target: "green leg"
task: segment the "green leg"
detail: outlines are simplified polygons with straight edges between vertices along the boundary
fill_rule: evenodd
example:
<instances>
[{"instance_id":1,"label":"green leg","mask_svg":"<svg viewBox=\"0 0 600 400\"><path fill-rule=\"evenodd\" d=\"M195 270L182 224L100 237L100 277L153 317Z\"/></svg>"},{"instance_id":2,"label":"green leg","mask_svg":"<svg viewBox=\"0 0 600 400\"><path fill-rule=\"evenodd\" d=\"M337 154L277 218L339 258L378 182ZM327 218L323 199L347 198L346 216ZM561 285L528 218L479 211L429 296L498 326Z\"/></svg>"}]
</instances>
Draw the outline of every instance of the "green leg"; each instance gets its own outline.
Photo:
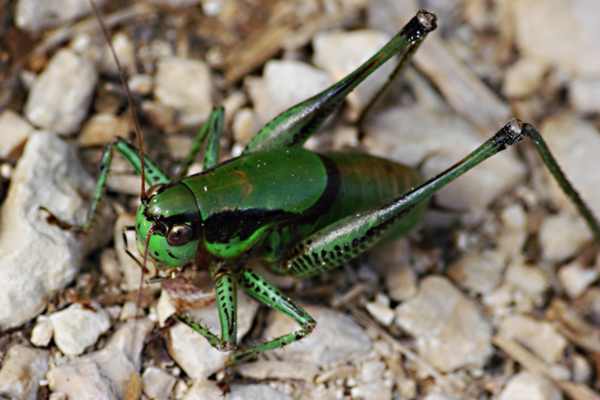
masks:
<instances>
[{"instance_id":1,"label":"green leg","mask_svg":"<svg viewBox=\"0 0 600 400\"><path fill-rule=\"evenodd\" d=\"M91 206L90 207L86 221L81 228L86 231L92 226L97 210L97 208L105 192L106 188L107 180L112 160L113 149L115 149L132 165L137 175L141 173L141 161L138 150L123 139L119 138L113 143L106 146L104 150L100 167L100 174L97 181ZM155 162L147 157L144 158L144 174L147 185L165 184L170 182L169 178L158 166Z\"/></svg>"},{"instance_id":2,"label":"green leg","mask_svg":"<svg viewBox=\"0 0 600 400\"><path fill-rule=\"evenodd\" d=\"M406 57L402 58L395 68L389 76L384 85L380 88L363 109L360 114L356 124L361 129L369 113L383 96L385 94L396 78L404 68L411 58L414 53L418 48L418 46L414 46Z\"/></svg>"},{"instance_id":3,"label":"green leg","mask_svg":"<svg viewBox=\"0 0 600 400\"><path fill-rule=\"evenodd\" d=\"M387 44L368 60L347 76L322 92L288 109L266 124L247 145L244 152L248 153L268 149L302 145L321 125L325 120L342 102L353 89L394 55L400 55L400 63L404 63L424 39L428 33L436 28L436 19L434 15L422 10L407 23L403 29L390 40Z\"/></svg>"},{"instance_id":4,"label":"green leg","mask_svg":"<svg viewBox=\"0 0 600 400\"><path fill-rule=\"evenodd\" d=\"M85 232L92 226L95 218L98 206L104 195L106 188L108 175L112 161L113 151L115 149L132 165L137 175L139 175L141 170L141 160L139 156L138 150L123 139L119 138L113 143L106 145L103 152L100 167L100 173L96 183L91 205L87 215L86 221L80 226L76 226L59 220L51 211L43 207L49 213L58 220L60 225L68 229ZM170 181L166 174L160 169L156 163L147 157L145 157L144 167L145 171L145 180L148 185L168 184Z\"/></svg>"},{"instance_id":5,"label":"green leg","mask_svg":"<svg viewBox=\"0 0 600 400\"><path fill-rule=\"evenodd\" d=\"M224 127L224 107L218 107L213 110L209 116L207 121L203 124L193 141L191 149L187 157L182 161L178 177L181 178L187 175L189 168L199 153L207 137L208 137L203 163L203 170L211 168L217 165L219 160L220 140Z\"/></svg>"},{"instance_id":6,"label":"green leg","mask_svg":"<svg viewBox=\"0 0 600 400\"><path fill-rule=\"evenodd\" d=\"M133 167L137 175L140 175L141 169L141 160L139 156L139 150L134 147L124 139L118 138L113 144L108 146L114 147ZM170 183L170 179L153 160L146 156L144 158L144 174L146 183L151 186ZM109 169L108 165L103 171L101 168L101 176L104 172L106 178ZM105 150L106 153L109 150Z\"/></svg>"},{"instance_id":7,"label":"green leg","mask_svg":"<svg viewBox=\"0 0 600 400\"><path fill-rule=\"evenodd\" d=\"M206 338L211 346L219 350L227 351L236 349L237 333L237 285L236 280L232 273L228 272L221 272L216 275L216 297L221 333L221 337L217 336L201 323L195 321L188 315L184 314L175 316L175 318L187 325L192 329Z\"/></svg>"},{"instance_id":8,"label":"green leg","mask_svg":"<svg viewBox=\"0 0 600 400\"><path fill-rule=\"evenodd\" d=\"M539 132L531 125L525 123L524 134L530 138L534 144L538 153L546 166L557 182L562 190L576 207L581 216L583 217L598 243L600 244L600 224L592 212L566 177L556 160L553 156Z\"/></svg>"},{"instance_id":9,"label":"green leg","mask_svg":"<svg viewBox=\"0 0 600 400\"><path fill-rule=\"evenodd\" d=\"M316 322L305 310L293 303L293 301L281 293L278 289L250 270L244 269L240 272L239 278L242 289L248 294L260 302L279 311L295 320L300 325L300 329L290 333L257 345L233 353L229 361L230 365L253 358L262 352L269 350L280 348L301 339L311 333L316 326Z\"/></svg>"},{"instance_id":10,"label":"green leg","mask_svg":"<svg viewBox=\"0 0 600 400\"><path fill-rule=\"evenodd\" d=\"M410 211L421 204L441 188L491 156L520 141L525 137L531 138L545 163L566 194L574 203L594 234L596 239L600 244L600 224L564 175L539 134L533 126L516 120L508 123L492 137L462 160L442 173L384 206L343 219L322 229L305 239L292 249L290 256L280 268L280 272L300 277L313 276L341 265L372 247Z\"/></svg>"}]
</instances>

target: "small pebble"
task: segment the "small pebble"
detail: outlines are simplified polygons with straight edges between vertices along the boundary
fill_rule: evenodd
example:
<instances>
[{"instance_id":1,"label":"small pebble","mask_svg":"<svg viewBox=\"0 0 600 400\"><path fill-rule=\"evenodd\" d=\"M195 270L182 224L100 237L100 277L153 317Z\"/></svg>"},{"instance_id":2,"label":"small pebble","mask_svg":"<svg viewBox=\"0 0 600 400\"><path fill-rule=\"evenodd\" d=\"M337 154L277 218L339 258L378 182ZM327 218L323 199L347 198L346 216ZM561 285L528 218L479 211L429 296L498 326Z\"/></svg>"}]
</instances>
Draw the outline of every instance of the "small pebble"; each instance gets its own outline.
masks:
<instances>
[{"instance_id":1,"label":"small pebble","mask_svg":"<svg viewBox=\"0 0 600 400\"><path fill-rule=\"evenodd\" d=\"M79 0L57 0L40 2L36 0L19 0L16 7L16 12L15 19L17 26L28 31L35 32L46 28L58 26L75 19L88 14L92 11L90 4ZM107 0L95 0L97 7L101 8L103 4Z\"/></svg>"},{"instance_id":2,"label":"small pebble","mask_svg":"<svg viewBox=\"0 0 600 400\"><path fill-rule=\"evenodd\" d=\"M503 87L503 92L505 96L512 98L518 98L525 97L537 91L542 83L542 79L547 69L547 65L535 59L521 58L506 71L506 75Z\"/></svg>"},{"instance_id":3,"label":"small pebble","mask_svg":"<svg viewBox=\"0 0 600 400\"><path fill-rule=\"evenodd\" d=\"M134 255L138 255L136 247L136 236L134 231L126 231L125 234L127 240L126 244L122 234L125 227L135 225L135 219L132 215L124 213L118 216L114 229L114 236L115 248L121 271L123 278L121 285L124 290L130 291L139 289L141 276L141 270L138 264L125 252L127 243L128 248Z\"/></svg>"},{"instance_id":4,"label":"small pebble","mask_svg":"<svg viewBox=\"0 0 600 400\"><path fill-rule=\"evenodd\" d=\"M142 384L138 373L141 363L141 354L145 339L152 329L153 325L148 319L137 319L128 322L121 326L117 332L113 334L108 343L103 349L52 367L47 376L49 386L52 391L65 393L69 399L112 399L125 398L125 393L138 393L138 387Z\"/></svg>"},{"instance_id":5,"label":"small pebble","mask_svg":"<svg viewBox=\"0 0 600 400\"><path fill-rule=\"evenodd\" d=\"M212 108L212 82L210 70L206 64L200 61L174 57L160 59L157 68L154 91L156 98L163 104L181 112L180 121L184 126L196 127L206 120Z\"/></svg>"},{"instance_id":6,"label":"small pebble","mask_svg":"<svg viewBox=\"0 0 600 400\"><path fill-rule=\"evenodd\" d=\"M560 268L558 273L558 277L564 289L571 298L576 298L583 294L590 285L597 280L600 275L600 270L593 268L587 268L581 265L579 262L575 261Z\"/></svg>"},{"instance_id":7,"label":"small pebble","mask_svg":"<svg viewBox=\"0 0 600 400\"><path fill-rule=\"evenodd\" d=\"M122 68L130 75L134 74L136 61L135 54L135 46L127 35L123 33L116 33L112 38L111 44ZM104 44L104 51L100 63L100 68L102 72L117 76L119 71L113 55L108 45Z\"/></svg>"},{"instance_id":8,"label":"small pebble","mask_svg":"<svg viewBox=\"0 0 600 400\"><path fill-rule=\"evenodd\" d=\"M253 384L251 385L232 385L230 394L228 396L228 400L262 400L266 399L273 400L292 400L292 397L280 391L274 389L266 384Z\"/></svg>"},{"instance_id":9,"label":"small pebble","mask_svg":"<svg viewBox=\"0 0 600 400\"><path fill-rule=\"evenodd\" d=\"M163 327L168 318L176 313L176 309L172 302L167 290L162 290L158 302L156 306L156 310L159 326Z\"/></svg>"},{"instance_id":10,"label":"small pebble","mask_svg":"<svg viewBox=\"0 0 600 400\"><path fill-rule=\"evenodd\" d=\"M223 395L221 390L214 381L212 381L201 379L197 379L194 384L185 394L182 400L223 400Z\"/></svg>"},{"instance_id":11,"label":"small pebble","mask_svg":"<svg viewBox=\"0 0 600 400\"><path fill-rule=\"evenodd\" d=\"M38 347L43 347L47 346L52 338L53 334L53 328L50 318L43 316L39 316L37 321L32 331L30 340L32 344Z\"/></svg>"},{"instance_id":12,"label":"small pebble","mask_svg":"<svg viewBox=\"0 0 600 400\"><path fill-rule=\"evenodd\" d=\"M4 356L2 367L0 371L0 397L14 399L33 400L38 399L37 394L40 382L44 377L48 369L49 357L47 351L34 349L18 344L11 346Z\"/></svg>"},{"instance_id":13,"label":"small pebble","mask_svg":"<svg viewBox=\"0 0 600 400\"><path fill-rule=\"evenodd\" d=\"M315 378L319 373L319 368L313 364L295 362L293 363L283 361L259 360L258 361L238 366L237 370L242 376L259 381L267 379L284 380L299 380L309 382L314 382Z\"/></svg>"},{"instance_id":14,"label":"small pebble","mask_svg":"<svg viewBox=\"0 0 600 400\"><path fill-rule=\"evenodd\" d=\"M119 317L120 320L125 321L129 319L134 318L137 316L143 315L143 310L140 310L135 302L131 301L128 301L123 304Z\"/></svg>"},{"instance_id":15,"label":"small pebble","mask_svg":"<svg viewBox=\"0 0 600 400\"><path fill-rule=\"evenodd\" d=\"M397 301L404 301L414 296L417 292L417 279L415 271L409 265L401 265L396 268L392 269L386 274L386 278L385 280L388 291L391 298Z\"/></svg>"},{"instance_id":16,"label":"small pebble","mask_svg":"<svg viewBox=\"0 0 600 400\"><path fill-rule=\"evenodd\" d=\"M51 322L54 330L54 340L58 348L66 355L78 355L84 352L86 348L92 345L97 341L98 337L110 329L110 320L105 311L96 306L96 310L92 310L85 308L78 304L74 304L65 309L54 313L49 316Z\"/></svg>"},{"instance_id":17,"label":"small pebble","mask_svg":"<svg viewBox=\"0 0 600 400\"><path fill-rule=\"evenodd\" d=\"M417 279L415 271L410 263L410 259L408 256L411 252L407 240L393 240L382 244L373 249L370 255L379 270L383 270L384 280L389 296L394 300L399 301L403 301L412 297L417 293Z\"/></svg>"},{"instance_id":18,"label":"small pebble","mask_svg":"<svg viewBox=\"0 0 600 400\"><path fill-rule=\"evenodd\" d=\"M587 226L582 219L575 217L569 213L563 212L563 213L548 216L544 219L540 228L539 237L543 258L548 261L555 262L561 261L573 256L579 249L583 245L591 239L591 234ZM570 232L566 236L565 232Z\"/></svg>"},{"instance_id":19,"label":"small pebble","mask_svg":"<svg viewBox=\"0 0 600 400\"><path fill-rule=\"evenodd\" d=\"M598 25L596 16L600 14L600 3L594 0L575 0L571 1L551 0L519 0L506 3L512 13L510 21L515 28L515 42L521 53L527 58L532 58L555 65L567 72L579 75L600 75L600 58L596 56L600 51L600 43L597 39L600 35L600 25Z\"/></svg>"},{"instance_id":20,"label":"small pebble","mask_svg":"<svg viewBox=\"0 0 600 400\"><path fill-rule=\"evenodd\" d=\"M532 318L521 315L512 315L502 320L498 328L500 335L507 338L516 340L534 352L539 357L548 363L556 363L560 361L563 355L567 345L566 339L561 335L557 331L551 323L543 321L538 321Z\"/></svg>"},{"instance_id":21,"label":"small pebble","mask_svg":"<svg viewBox=\"0 0 600 400\"><path fill-rule=\"evenodd\" d=\"M140 190L140 177L135 174L123 174L113 173L109 175L107 181L107 187L112 191L119 193L135 196L139 196Z\"/></svg>"},{"instance_id":22,"label":"small pebble","mask_svg":"<svg viewBox=\"0 0 600 400\"><path fill-rule=\"evenodd\" d=\"M390 303L386 304L380 301L375 301L371 302L368 302L365 306L367 310L377 321L386 326L390 326L393 321L394 317L394 311L390 308L389 304Z\"/></svg>"},{"instance_id":23,"label":"small pebble","mask_svg":"<svg viewBox=\"0 0 600 400\"><path fill-rule=\"evenodd\" d=\"M10 110L6 110L0 114L0 136L2 139L0 142L0 158L5 158L19 145L23 143L30 135L33 131L33 127L29 123L14 112Z\"/></svg>"},{"instance_id":24,"label":"small pebble","mask_svg":"<svg viewBox=\"0 0 600 400\"><path fill-rule=\"evenodd\" d=\"M522 205L518 204L512 204L502 210L500 217L502 224L501 230L497 238L499 252L506 255L509 258L516 258L520 256L524 244L528 236L527 225L528 220L527 215Z\"/></svg>"},{"instance_id":25,"label":"small pebble","mask_svg":"<svg viewBox=\"0 0 600 400\"><path fill-rule=\"evenodd\" d=\"M417 347L420 355L442 371L451 371L458 368L470 366L482 366L492 353L491 338L491 326L483 317L473 302L465 296L446 279L438 276L430 276L422 281L417 296L396 307L396 324L415 337Z\"/></svg>"},{"instance_id":26,"label":"small pebble","mask_svg":"<svg viewBox=\"0 0 600 400\"><path fill-rule=\"evenodd\" d=\"M117 257L116 251L112 248L110 248L102 251L100 258L100 267L103 274L108 280L112 283L118 284L121 279L121 271Z\"/></svg>"},{"instance_id":27,"label":"small pebble","mask_svg":"<svg viewBox=\"0 0 600 400\"><path fill-rule=\"evenodd\" d=\"M481 253L475 252L466 254L450 266L448 273L450 277L457 284L476 293L485 294L490 292L498 286L501 282L505 264L505 258L503 254L496 251L489 250Z\"/></svg>"},{"instance_id":28,"label":"small pebble","mask_svg":"<svg viewBox=\"0 0 600 400\"><path fill-rule=\"evenodd\" d=\"M154 83L152 75L142 74L138 74L131 76L128 83L132 92L142 95L147 95L152 92Z\"/></svg>"},{"instance_id":29,"label":"small pebble","mask_svg":"<svg viewBox=\"0 0 600 400\"><path fill-rule=\"evenodd\" d=\"M384 383L383 381L379 381L378 380L365 383L361 383L355 387L352 388L350 392L353 399L376 400L392 400L392 388Z\"/></svg>"},{"instance_id":30,"label":"small pebble","mask_svg":"<svg viewBox=\"0 0 600 400\"><path fill-rule=\"evenodd\" d=\"M98 78L98 74L92 62L79 56L67 48L59 51L54 55L41 75L39 75L30 91L25 108L25 114L30 121L37 126L60 134L69 135L76 133L87 112Z\"/></svg>"},{"instance_id":31,"label":"small pebble","mask_svg":"<svg viewBox=\"0 0 600 400\"><path fill-rule=\"evenodd\" d=\"M175 8L179 8L192 6L201 3L201 0L152 0L150 1L156 4L163 5Z\"/></svg>"},{"instance_id":32,"label":"small pebble","mask_svg":"<svg viewBox=\"0 0 600 400\"><path fill-rule=\"evenodd\" d=\"M569 100L572 106L577 110L584 113L596 113L600 112L600 79L588 79L582 78L580 79L571 80L569 88Z\"/></svg>"},{"instance_id":33,"label":"small pebble","mask_svg":"<svg viewBox=\"0 0 600 400\"><path fill-rule=\"evenodd\" d=\"M113 142L117 137L126 138L130 129L129 114L123 117L118 117L114 115L106 113L98 113L91 117L84 125L78 140L81 146L101 146Z\"/></svg>"},{"instance_id":34,"label":"small pebble","mask_svg":"<svg viewBox=\"0 0 600 400\"><path fill-rule=\"evenodd\" d=\"M386 369L386 365L382 361L378 360L368 360L361 365L360 375L360 379L365 383L382 378Z\"/></svg>"},{"instance_id":35,"label":"small pebble","mask_svg":"<svg viewBox=\"0 0 600 400\"><path fill-rule=\"evenodd\" d=\"M507 269L505 276L506 282L514 288L525 294L532 299L539 299L549 287L549 281L547 275L541 270L533 266L524 265L522 262L513 262Z\"/></svg>"},{"instance_id":36,"label":"small pebble","mask_svg":"<svg viewBox=\"0 0 600 400\"><path fill-rule=\"evenodd\" d=\"M285 60L271 60L266 63L262 79L247 79L245 82L261 125L267 122L277 115L293 105L312 96L328 87L333 81L326 73L308 64L299 61Z\"/></svg>"},{"instance_id":37,"label":"small pebble","mask_svg":"<svg viewBox=\"0 0 600 400\"><path fill-rule=\"evenodd\" d=\"M547 378L525 371L523 371L512 377L499 396L499 400L562 400L562 396L559 390Z\"/></svg>"},{"instance_id":38,"label":"small pebble","mask_svg":"<svg viewBox=\"0 0 600 400\"><path fill-rule=\"evenodd\" d=\"M573 381L580 383L585 383L589 381L592 376L593 372L592 368L590 364L587 359L579 354L573 354L573 367L572 371Z\"/></svg>"},{"instance_id":39,"label":"small pebble","mask_svg":"<svg viewBox=\"0 0 600 400\"><path fill-rule=\"evenodd\" d=\"M178 400L183 399L186 394L187 391L188 393L188 386L184 380L178 380L173 390L173 394L174 398ZM206 394L201 392L200 399L205 400L211 400L211 399L208 395L204 397L201 397ZM195 382L197 383L204 382L211 382L216 388L216 384L213 383L215 382L199 380ZM193 394L191 398L189 399L194 399ZM217 386L217 390L219 390L218 388Z\"/></svg>"},{"instance_id":40,"label":"small pebble","mask_svg":"<svg viewBox=\"0 0 600 400\"><path fill-rule=\"evenodd\" d=\"M247 144L258 131L262 127L254 111L249 108L241 108L235 115L232 126L234 137L237 143L243 145Z\"/></svg>"},{"instance_id":41,"label":"small pebble","mask_svg":"<svg viewBox=\"0 0 600 400\"><path fill-rule=\"evenodd\" d=\"M317 322L317 326L311 334L299 341L293 343L283 349L273 350L281 359L290 362L303 362L310 363L320 366L356 360L369 353L372 347L371 341L362 328L347 315L324 307L310 306L304 308ZM264 334L265 339L277 337L294 331L298 329L298 325L288 317L280 313L272 312L270 321Z\"/></svg>"},{"instance_id":42,"label":"small pebble","mask_svg":"<svg viewBox=\"0 0 600 400\"><path fill-rule=\"evenodd\" d=\"M430 393L423 399L426 400L460 400L457 397L441 393Z\"/></svg>"},{"instance_id":43,"label":"small pebble","mask_svg":"<svg viewBox=\"0 0 600 400\"><path fill-rule=\"evenodd\" d=\"M159 368L153 367L147 367L142 376L144 388L144 393L152 399L161 400L168 400L176 382L176 378Z\"/></svg>"},{"instance_id":44,"label":"small pebble","mask_svg":"<svg viewBox=\"0 0 600 400\"><path fill-rule=\"evenodd\" d=\"M155 126L166 133L172 133L177 132L177 125L176 121L177 117L177 113L174 108L163 104L157 101L144 101L142 104L142 111Z\"/></svg>"}]
</instances>

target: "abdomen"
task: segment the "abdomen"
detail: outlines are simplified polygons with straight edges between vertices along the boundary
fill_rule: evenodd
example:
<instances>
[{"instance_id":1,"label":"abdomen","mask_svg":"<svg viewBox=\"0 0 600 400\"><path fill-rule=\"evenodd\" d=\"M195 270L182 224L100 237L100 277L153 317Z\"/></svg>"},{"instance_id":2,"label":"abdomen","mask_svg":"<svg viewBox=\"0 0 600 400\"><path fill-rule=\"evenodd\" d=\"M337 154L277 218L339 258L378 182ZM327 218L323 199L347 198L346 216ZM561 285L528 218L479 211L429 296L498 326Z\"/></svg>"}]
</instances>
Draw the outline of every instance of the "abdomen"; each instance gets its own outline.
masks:
<instances>
[{"instance_id":1,"label":"abdomen","mask_svg":"<svg viewBox=\"0 0 600 400\"><path fill-rule=\"evenodd\" d=\"M334 152L324 154L334 164L339 176L339 188L329 210L322 216L318 220L313 228L317 230L346 216L386 204L421 183L421 177L414 169L392 161L367 154ZM403 224L395 231L400 234L411 228L417 221L423 207L419 207L407 215Z\"/></svg>"},{"instance_id":2,"label":"abdomen","mask_svg":"<svg viewBox=\"0 0 600 400\"><path fill-rule=\"evenodd\" d=\"M265 243L264 259L270 263L276 263L286 255L287 250L300 240L328 225L353 214L382 206L410 190L422 182L419 174L413 169L389 160L365 154L339 153L333 152L322 155L322 160L326 166L328 187L333 188L328 195L323 196L320 203L321 209L318 213L305 216L288 224L284 224L272 231ZM391 238L400 236L412 228L419 220L427 204L422 204L411 211L394 227L387 237Z\"/></svg>"}]
</instances>

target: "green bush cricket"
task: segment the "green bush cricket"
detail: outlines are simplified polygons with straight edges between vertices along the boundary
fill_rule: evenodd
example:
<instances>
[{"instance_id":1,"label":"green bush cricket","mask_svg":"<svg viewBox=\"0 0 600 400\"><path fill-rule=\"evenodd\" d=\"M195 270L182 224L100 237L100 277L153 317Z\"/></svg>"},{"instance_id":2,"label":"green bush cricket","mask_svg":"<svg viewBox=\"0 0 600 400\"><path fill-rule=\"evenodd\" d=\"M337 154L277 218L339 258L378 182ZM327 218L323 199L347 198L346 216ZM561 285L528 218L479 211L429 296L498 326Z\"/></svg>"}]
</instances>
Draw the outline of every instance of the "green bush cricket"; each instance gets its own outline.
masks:
<instances>
[{"instance_id":1,"label":"green bush cricket","mask_svg":"<svg viewBox=\"0 0 600 400\"><path fill-rule=\"evenodd\" d=\"M262 352L283 347L310 334L317 323L310 315L275 287L247 267L247 259L259 257L275 272L296 277L310 277L336 268L368 250L383 239L405 233L417 224L434 193L481 162L527 137L531 139L545 164L587 223L596 240L600 243L600 224L566 178L538 132L532 125L515 120L509 122L479 147L453 166L423 183L417 171L398 163L364 154L334 152L318 153L304 149L303 144L341 104L352 90L393 56L398 56L400 65L405 64L428 34L436 28L436 16L422 9L386 45L350 74L325 90L283 112L263 127L250 142L239 157L219 164L219 140L224 124L224 108L215 109L198 133L178 179L172 180L151 160L143 154L141 135L138 128L139 151L122 139L106 147L102 159L101 170L85 229L90 226L104 192L114 149L126 158L141 177L142 189L141 201L136 214L137 247L145 262L149 256L158 268L176 270L193 263L199 268L206 268L214 281L221 334L212 333L207 327L183 313L174 317L204 337L216 349L231 351L230 364L250 359ZM292 318L301 326L294 332L245 348L237 347L237 293L238 287L258 301ZM205 150L203 161L204 171L195 175L184 176L204 144Z\"/></svg>"}]
</instances>

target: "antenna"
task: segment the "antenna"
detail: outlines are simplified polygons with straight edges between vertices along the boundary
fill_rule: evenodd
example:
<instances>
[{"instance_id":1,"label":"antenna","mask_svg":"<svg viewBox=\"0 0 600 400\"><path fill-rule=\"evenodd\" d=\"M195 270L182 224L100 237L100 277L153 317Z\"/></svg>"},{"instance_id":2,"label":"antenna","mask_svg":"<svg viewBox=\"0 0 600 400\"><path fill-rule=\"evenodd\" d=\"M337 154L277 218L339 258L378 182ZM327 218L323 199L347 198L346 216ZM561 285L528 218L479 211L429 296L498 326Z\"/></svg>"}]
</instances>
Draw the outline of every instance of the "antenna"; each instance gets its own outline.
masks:
<instances>
[{"instance_id":1,"label":"antenna","mask_svg":"<svg viewBox=\"0 0 600 400\"><path fill-rule=\"evenodd\" d=\"M110 39L108 30L94 1L95 0L88 0L91 6L97 19L117 67L122 85L125 89L127 97L130 115L134 123L134 128L138 144L138 150L140 157L140 164L141 186L140 200L144 202L146 194L145 187L145 165L144 142L139 120L133 100L133 98L126 77L125 72L121 65Z\"/></svg>"}]
</instances>

